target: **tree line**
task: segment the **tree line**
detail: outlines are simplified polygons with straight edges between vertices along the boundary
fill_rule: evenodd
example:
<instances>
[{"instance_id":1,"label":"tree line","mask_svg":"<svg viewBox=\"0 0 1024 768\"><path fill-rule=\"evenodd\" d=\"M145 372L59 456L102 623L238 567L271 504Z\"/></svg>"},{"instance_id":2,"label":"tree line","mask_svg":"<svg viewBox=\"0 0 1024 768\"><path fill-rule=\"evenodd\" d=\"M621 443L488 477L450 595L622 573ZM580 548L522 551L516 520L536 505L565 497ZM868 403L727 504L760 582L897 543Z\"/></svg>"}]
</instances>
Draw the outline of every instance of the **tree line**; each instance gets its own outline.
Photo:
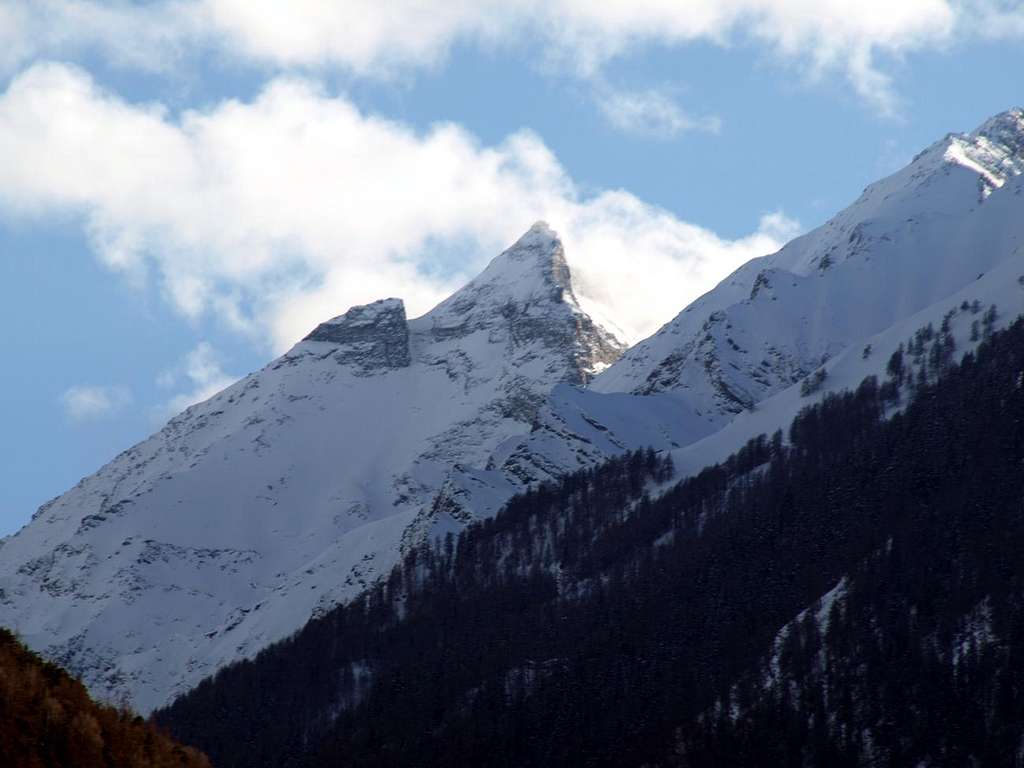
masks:
<instances>
[{"instance_id":1,"label":"tree line","mask_svg":"<svg viewBox=\"0 0 1024 768\"><path fill-rule=\"evenodd\" d=\"M155 716L176 735L205 749L218 766L623 765L892 764L954 765L975 761L1011 765L1024 732L1019 681L1024 673L1019 623L1024 446L1024 324L1018 321L954 363L943 331L921 341L927 374L908 378L905 365L890 367L888 380L866 379L855 391L829 395L802 411L787 432L755 438L729 459L666 489L673 471L670 458L647 450L631 453L515 497L496 517L415 550L386 578L353 603L337 608L251 660L229 666ZM792 620L844 578L847 591L825 622ZM778 663L778 681L765 685L767 659ZM944 345L933 361L923 350L928 343ZM785 626L784 651L774 653Z\"/></svg>"}]
</instances>

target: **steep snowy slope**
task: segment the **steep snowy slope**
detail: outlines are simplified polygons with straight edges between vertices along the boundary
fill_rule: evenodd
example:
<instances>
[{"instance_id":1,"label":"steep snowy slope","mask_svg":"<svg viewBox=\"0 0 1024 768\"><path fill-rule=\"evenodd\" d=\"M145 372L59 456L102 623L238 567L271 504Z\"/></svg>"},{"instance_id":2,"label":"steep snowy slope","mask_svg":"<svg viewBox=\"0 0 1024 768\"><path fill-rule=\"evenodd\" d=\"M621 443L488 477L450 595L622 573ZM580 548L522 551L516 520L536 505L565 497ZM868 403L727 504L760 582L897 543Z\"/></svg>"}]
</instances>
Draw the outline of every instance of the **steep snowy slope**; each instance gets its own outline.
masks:
<instances>
[{"instance_id":1,"label":"steep snowy slope","mask_svg":"<svg viewBox=\"0 0 1024 768\"><path fill-rule=\"evenodd\" d=\"M483 467L499 442L527 432L551 387L559 382L583 385L596 369L614 361L621 346L579 310L559 239L539 223L468 285L423 317L407 322L402 301L393 298L358 308L323 324L281 358L170 421L167 426L39 510L30 524L5 543L0 561L0 624L16 629L29 644L82 675L95 694L127 698L142 711L163 703L228 661L249 654L299 628L315 612L353 595L394 564L402 542L451 521L431 500L459 467ZM503 500L518 483L495 471L460 473L458 483L484 482Z\"/></svg>"},{"instance_id":2,"label":"steep snowy slope","mask_svg":"<svg viewBox=\"0 0 1024 768\"><path fill-rule=\"evenodd\" d=\"M527 480L547 479L627 450L649 445L670 451L700 441L718 448L709 452L690 450L685 465L699 470L701 460L717 461L763 430L787 424L797 411L775 418L781 401L770 398L789 389L799 410L799 382L827 361L855 348L857 358L870 338L918 313L938 325L948 308L944 300L1019 253L1024 240L1024 111L1015 109L991 119L971 134L948 136L918 155L905 169L867 188L855 203L821 227L789 243L775 254L750 261L684 310L656 334L632 348L583 390L560 385L539 417L537 429L500 447L494 458L506 471ZM970 296L986 305L994 301L1015 316L1024 306L997 281L983 280ZM829 378L830 385L855 387L863 376L885 368L876 357L856 369L861 378Z\"/></svg>"},{"instance_id":3,"label":"steep snowy slope","mask_svg":"<svg viewBox=\"0 0 1024 768\"><path fill-rule=\"evenodd\" d=\"M1020 212L999 218L985 214L997 198L1007 197L1006 182L1024 172L1024 110L1014 109L991 119L970 134L948 136L919 154L906 168L868 187L856 202L818 229L796 239L775 254L749 262L652 336L634 347L591 385L599 392L680 393L695 410L717 426L770 395L794 383L852 341L877 332L954 291L1009 254L1022 231Z\"/></svg>"},{"instance_id":4,"label":"steep snowy slope","mask_svg":"<svg viewBox=\"0 0 1024 768\"><path fill-rule=\"evenodd\" d=\"M751 438L786 428L803 408L829 394L855 389L867 376L875 376L880 382L888 378L887 367L891 356L920 330L930 326L937 331L948 316L949 333L955 344L954 357L959 357L975 348L983 337L986 313L996 307L989 329L997 331L1008 326L1024 313L1024 238L1021 246L1015 247L1008 258L958 291L899 321L880 333L861 340L822 366L825 377L813 393L805 394L800 385L793 386L765 400L754 410L739 415L724 428L672 452L677 468L684 477L723 459ZM1024 176L1017 182L1019 210L1024 216Z\"/></svg>"}]
</instances>

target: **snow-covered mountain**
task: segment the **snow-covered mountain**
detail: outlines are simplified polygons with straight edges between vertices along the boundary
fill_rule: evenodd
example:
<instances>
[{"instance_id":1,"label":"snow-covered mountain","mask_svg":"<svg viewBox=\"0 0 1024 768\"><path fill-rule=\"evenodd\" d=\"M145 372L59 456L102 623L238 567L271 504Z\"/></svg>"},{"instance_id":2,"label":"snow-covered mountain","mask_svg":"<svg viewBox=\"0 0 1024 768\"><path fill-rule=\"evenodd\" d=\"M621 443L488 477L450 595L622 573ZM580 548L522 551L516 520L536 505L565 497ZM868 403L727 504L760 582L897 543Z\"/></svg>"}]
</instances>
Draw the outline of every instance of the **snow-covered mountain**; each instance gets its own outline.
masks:
<instances>
[{"instance_id":1,"label":"snow-covered mountain","mask_svg":"<svg viewBox=\"0 0 1024 768\"><path fill-rule=\"evenodd\" d=\"M503 449L521 477L544 479L570 466L583 466L620 451L650 445L671 450L711 436L733 422L785 425L795 412L782 419L757 414L766 400L791 388L828 361L855 347L858 355L869 338L916 314L939 322L949 308L944 300L1022 251L1024 235L1024 110L1014 109L992 118L970 134L951 134L917 155L907 167L868 187L852 205L820 227L792 241L776 253L748 262L651 336L633 347L582 391L559 386L531 435ZM995 282L987 281L970 297L986 304L986 291L996 291L1014 314L1024 311L1024 303L1005 297ZM715 462L743 443L719 439L724 449L706 456ZM853 366L863 377L885 363L876 356L868 366Z\"/></svg>"},{"instance_id":2,"label":"snow-covered mountain","mask_svg":"<svg viewBox=\"0 0 1024 768\"><path fill-rule=\"evenodd\" d=\"M142 711L163 703L230 660L250 654L299 628L312 614L353 595L394 564L403 542L453 521L433 498L440 489L485 483L497 504L517 487L516 480L485 469L490 453L505 439L527 433L553 384L582 384L621 354L621 345L579 310L559 239L543 224L536 225L473 281L423 317L408 321L401 300L388 299L354 309L321 325L279 359L170 421L159 433L127 451L37 512L30 524L5 543L0 561L0 625L12 626L27 642L81 675L93 691L107 698L127 697Z\"/></svg>"},{"instance_id":3,"label":"snow-covered mountain","mask_svg":"<svg viewBox=\"0 0 1024 768\"><path fill-rule=\"evenodd\" d=\"M998 305L1002 322L1024 310L1024 110L1010 110L968 134L948 136L922 152L906 168L869 187L851 207L774 254L751 261L623 356L621 345L579 308L561 245L546 225L536 225L471 283L424 316L410 321L397 298L357 308L321 325L281 358L172 420L165 428L42 508L0 551L0 624L15 628L28 643L79 673L100 696L126 696L143 711L158 706L220 667L300 628L310 616L354 595L395 562L404 546L494 512L516 490L636 447L670 450L686 472L723 458L755 434L785 426L808 400L799 383L819 369L827 373L822 391L850 386L883 369L890 353L917 328L965 304ZM952 318L952 334L964 350L976 319L973 308Z\"/></svg>"},{"instance_id":4,"label":"snow-covered mountain","mask_svg":"<svg viewBox=\"0 0 1024 768\"><path fill-rule=\"evenodd\" d=\"M1021 232L1019 211L1006 215L1006 203L994 202L992 196L1024 171L1024 110L1014 109L991 119L971 134L951 134L916 156L906 168L866 188L859 199L824 225L790 242L775 254L748 262L648 339L635 346L593 384L595 391L648 393L672 391L684 394L696 411L717 424L800 379L851 341L878 331L954 291L1009 254Z\"/></svg>"}]
</instances>

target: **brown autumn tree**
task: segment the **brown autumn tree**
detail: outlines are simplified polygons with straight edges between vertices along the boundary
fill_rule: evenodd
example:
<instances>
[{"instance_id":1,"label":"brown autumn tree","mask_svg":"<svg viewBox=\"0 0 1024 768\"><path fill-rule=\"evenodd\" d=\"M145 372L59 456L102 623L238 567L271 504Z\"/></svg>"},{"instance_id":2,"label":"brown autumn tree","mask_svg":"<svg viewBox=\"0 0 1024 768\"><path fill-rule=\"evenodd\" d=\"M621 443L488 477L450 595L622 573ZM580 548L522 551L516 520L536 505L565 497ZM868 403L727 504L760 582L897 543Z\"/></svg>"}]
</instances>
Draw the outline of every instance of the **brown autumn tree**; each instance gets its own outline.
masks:
<instances>
[{"instance_id":1,"label":"brown autumn tree","mask_svg":"<svg viewBox=\"0 0 1024 768\"><path fill-rule=\"evenodd\" d=\"M44 660L24 647L10 631L0 628L0 765L15 768L94 768L211 768L208 759L197 750L177 744L152 724L127 710L101 705L93 701L82 684L57 666Z\"/></svg>"}]
</instances>

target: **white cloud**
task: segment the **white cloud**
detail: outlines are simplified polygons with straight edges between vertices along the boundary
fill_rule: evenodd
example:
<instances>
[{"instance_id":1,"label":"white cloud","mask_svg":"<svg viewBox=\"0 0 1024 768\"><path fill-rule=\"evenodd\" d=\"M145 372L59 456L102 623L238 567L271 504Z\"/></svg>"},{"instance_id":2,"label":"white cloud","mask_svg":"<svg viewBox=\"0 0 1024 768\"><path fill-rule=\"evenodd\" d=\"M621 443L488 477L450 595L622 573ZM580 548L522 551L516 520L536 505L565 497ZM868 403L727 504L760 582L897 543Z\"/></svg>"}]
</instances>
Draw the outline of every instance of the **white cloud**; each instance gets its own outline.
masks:
<instances>
[{"instance_id":1,"label":"white cloud","mask_svg":"<svg viewBox=\"0 0 1024 768\"><path fill-rule=\"evenodd\" d=\"M159 0L142 4L123 0L5 0L0 7L0 70L12 70L38 56L55 55L65 57L88 52L99 52L116 65L158 71L167 69L195 48L205 37L203 3L192 0Z\"/></svg>"},{"instance_id":2,"label":"white cloud","mask_svg":"<svg viewBox=\"0 0 1024 768\"><path fill-rule=\"evenodd\" d=\"M0 209L27 216L58 214L79 216L102 262L132 276L154 275L170 302L187 317L214 316L280 351L327 317L384 296L403 296L412 315L426 311L540 218L560 231L585 296L605 307L632 339L648 334L743 261L776 249L794 226L769 217L748 237L728 241L618 189L584 196L540 138L528 132L515 133L496 146L484 146L459 126L442 123L421 134L403 125L359 112L349 101L327 96L306 80L276 79L251 103L231 101L173 118L157 105L133 106L99 89L85 73L59 64L35 65L14 80L0 101Z\"/></svg>"},{"instance_id":3,"label":"white cloud","mask_svg":"<svg viewBox=\"0 0 1024 768\"><path fill-rule=\"evenodd\" d=\"M440 4L413 0L345 0L290 0L156 0L142 4L121 0L8 0L0 9L0 67L13 68L36 57L67 57L81 51L98 50L116 63L162 70L185 57L214 54L279 69L339 69L358 76L385 77L410 68L436 65L456 43L540 50L541 58L585 77L597 74L607 61L649 45L678 46L700 41L723 45L738 41L754 41L782 60L801 63L814 77L834 71L846 76L860 96L884 112L893 112L899 103L889 78L879 67L877 58L942 47L962 37L1024 37L1024 12L1011 0L724 0L517 0L448 0Z\"/></svg>"},{"instance_id":4,"label":"white cloud","mask_svg":"<svg viewBox=\"0 0 1024 768\"><path fill-rule=\"evenodd\" d=\"M165 407L165 413L177 413L194 404L208 399L234 382L238 378L228 374L223 370L221 361L215 349L204 340L188 353L178 366L160 374L157 380L157 385L168 390L182 384L187 387L187 391L176 395L169 400Z\"/></svg>"},{"instance_id":5,"label":"white cloud","mask_svg":"<svg viewBox=\"0 0 1024 768\"><path fill-rule=\"evenodd\" d=\"M106 386L76 385L66 390L61 397L61 401L67 415L74 421L86 421L99 419L113 415L131 403L132 399L130 391L124 387Z\"/></svg>"},{"instance_id":6,"label":"white cloud","mask_svg":"<svg viewBox=\"0 0 1024 768\"><path fill-rule=\"evenodd\" d=\"M697 131L716 133L720 130L721 123L717 117L692 117L683 110L670 94L658 89L627 90L602 87L596 90L598 107L611 125L624 132L644 136L667 139L672 138L684 132Z\"/></svg>"},{"instance_id":7,"label":"white cloud","mask_svg":"<svg viewBox=\"0 0 1024 768\"><path fill-rule=\"evenodd\" d=\"M755 232L735 240L727 240L704 228L682 221L668 212L646 204L629 193L619 191L606 193L574 210L563 230L569 260L584 308L598 319L607 318L623 330L627 341L634 342L650 334L681 311L690 302L713 288L721 279L752 258L773 252L799 232L799 224L779 213L763 215Z\"/></svg>"},{"instance_id":8,"label":"white cloud","mask_svg":"<svg viewBox=\"0 0 1024 768\"><path fill-rule=\"evenodd\" d=\"M1019 0L974 0L970 4L974 10L971 17L977 34L986 38L998 40L1011 40L1024 38L1024 7Z\"/></svg>"}]
</instances>

